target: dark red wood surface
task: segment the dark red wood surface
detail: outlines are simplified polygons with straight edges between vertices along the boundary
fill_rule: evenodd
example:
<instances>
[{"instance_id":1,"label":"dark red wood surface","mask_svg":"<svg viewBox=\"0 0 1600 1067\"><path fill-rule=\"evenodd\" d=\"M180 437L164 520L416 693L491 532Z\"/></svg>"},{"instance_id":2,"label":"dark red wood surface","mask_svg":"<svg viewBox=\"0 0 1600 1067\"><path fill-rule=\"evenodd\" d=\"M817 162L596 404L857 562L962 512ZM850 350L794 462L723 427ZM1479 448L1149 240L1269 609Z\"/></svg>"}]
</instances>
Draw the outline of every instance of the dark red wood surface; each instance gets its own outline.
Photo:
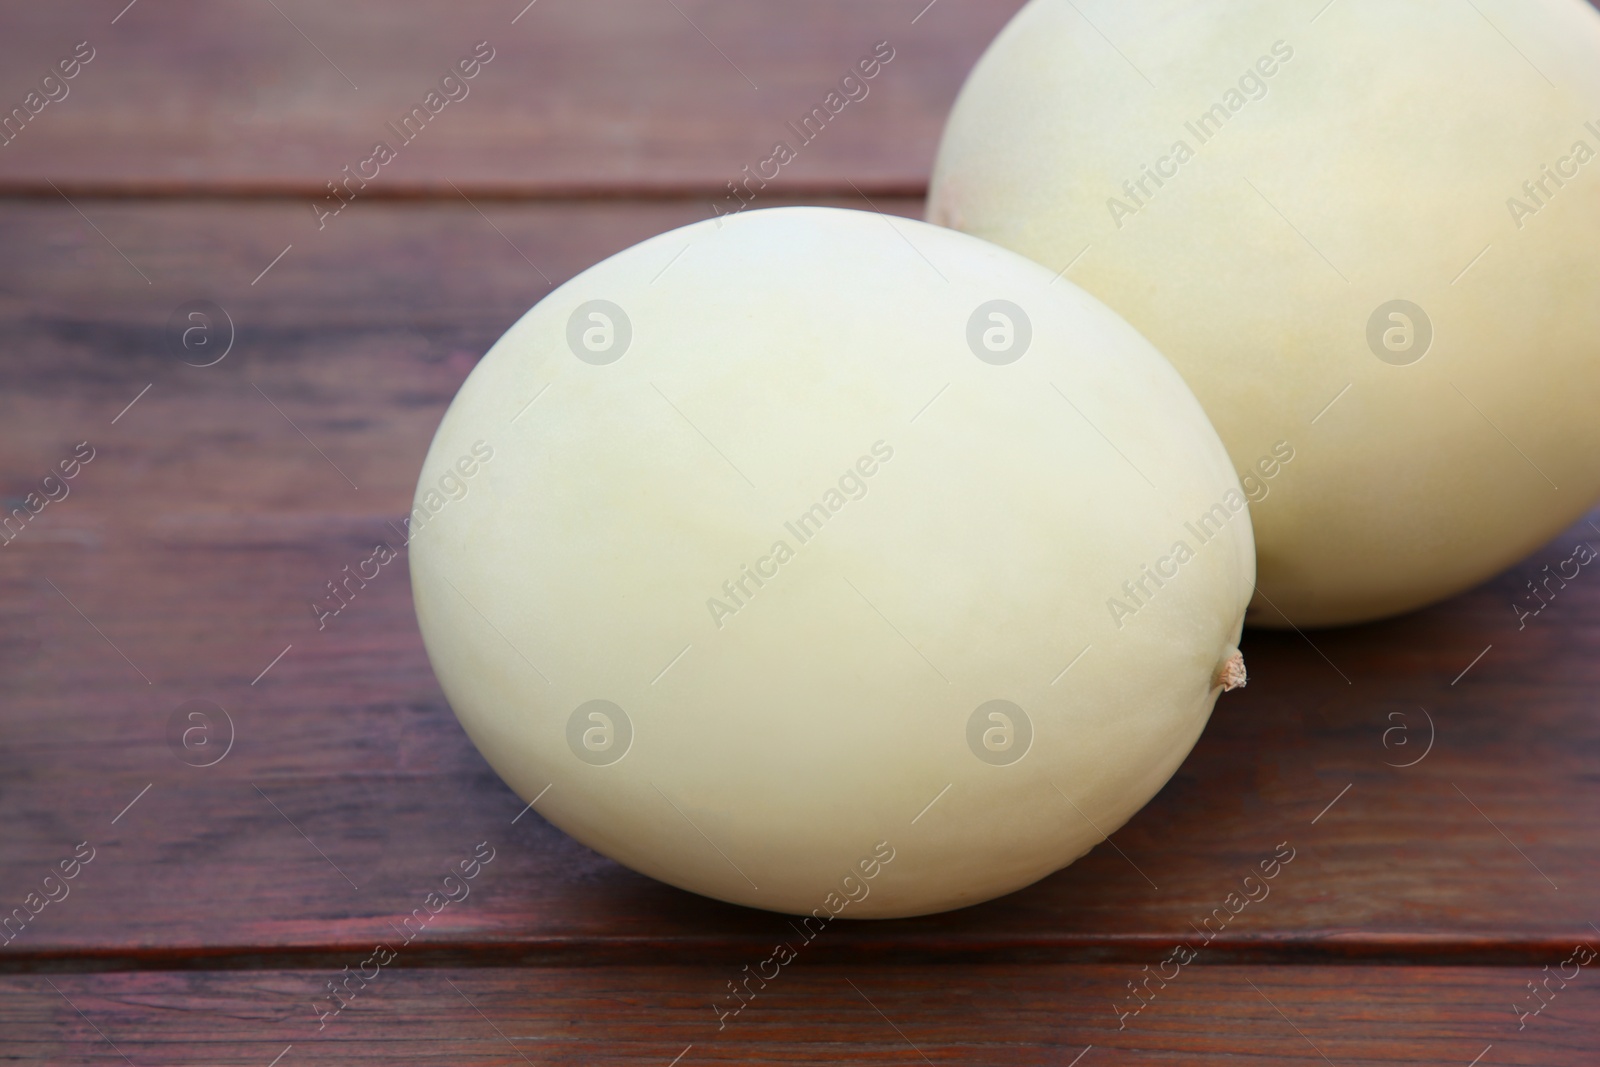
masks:
<instances>
[{"instance_id":1,"label":"dark red wood surface","mask_svg":"<svg viewBox=\"0 0 1600 1067\"><path fill-rule=\"evenodd\" d=\"M1600 581L1582 576L1520 630L1512 604L1538 569L1600 539L1600 513L1482 588L1414 616L1345 631L1246 634L1250 688L1224 697L1195 751L1160 795L1106 844L1067 870L998 902L927 919L834 926L723 1032L710 1005L788 929L781 917L706 901L633 874L566 839L498 782L455 723L422 653L404 567L389 568L321 632L306 603L405 513L425 448L444 408L483 350L553 284L648 235L707 216L707 199L862 48L887 37L901 49L869 97L791 179L812 201L919 215L919 189L944 111L968 65L1015 5L907 4L772 5L572 3L459 7L185 6L144 0L110 24L123 4L19 8L0 23L0 100L26 92L30 69L89 37L101 51L0 158L0 499L8 512L83 440L96 456L0 555L0 912L17 906L80 841L96 850L70 888L0 949L0 1063L136 1062L257 1063L363 1058L376 1062L668 1062L693 1043L684 1061L1067 1063L1083 1049L1124 1062L1453 1063L1589 1063L1600 1045L1592 966L1519 1030L1512 1004L1581 942L1599 946L1600 767ZM317 229L306 200L387 105L492 30L510 37L452 124L396 166L393 183ZM311 999L417 906L444 868L487 840L497 852L468 899L449 908L320 1034ZM1266 900L1247 909L1122 1031L1113 1007L1281 841L1296 851ZM212 299L233 319L234 346L216 366L187 367L168 352L162 331L175 307ZM190 699L225 707L234 744L214 767L189 767L168 746L168 719ZM691 26L690 17L762 84L752 91ZM362 86L353 91L289 23L291 19Z\"/></svg>"},{"instance_id":2,"label":"dark red wood surface","mask_svg":"<svg viewBox=\"0 0 1600 1067\"><path fill-rule=\"evenodd\" d=\"M1015 1065L1168 1067L1175 1064L1370 1065L1529 1065L1591 1063L1600 1014L1598 983L1552 984L1544 1010L1519 1020L1511 1003L1531 1000L1524 971L1472 967L1188 966L1121 1030L1112 1004L1138 969L1104 965L902 967L882 964L804 965L797 962L721 1024L710 1005L739 967L386 968L321 1029L311 1004L333 970L0 976L7 1054L27 1063L123 1062L218 1067L306 1064L566 1064L657 1065L706 1063Z\"/></svg>"},{"instance_id":3,"label":"dark red wood surface","mask_svg":"<svg viewBox=\"0 0 1600 1067\"><path fill-rule=\"evenodd\" d=\"M768 0L539 0L517 18L527 0L311 3L207 3L202 0L145 0L111 25L120 4L69 0L7 9L0 101L16 101L80 40L97 50L59 103L47 105L13 145L0 149L0 190L89 192L179 195L280 192L316 195L362 157L410 109L480 40L494 49L491 61L363 193L371 197L449 194L452 182L471 193L725 194L723 185L770 154L774 140L796 140L785 124L800 121L879 42L887 42L894 57L775 181L790 188L921 190L949 107L972 63L1021 4L1019 0L813 0L799 6Z\"/></svg>"}]
</instances>

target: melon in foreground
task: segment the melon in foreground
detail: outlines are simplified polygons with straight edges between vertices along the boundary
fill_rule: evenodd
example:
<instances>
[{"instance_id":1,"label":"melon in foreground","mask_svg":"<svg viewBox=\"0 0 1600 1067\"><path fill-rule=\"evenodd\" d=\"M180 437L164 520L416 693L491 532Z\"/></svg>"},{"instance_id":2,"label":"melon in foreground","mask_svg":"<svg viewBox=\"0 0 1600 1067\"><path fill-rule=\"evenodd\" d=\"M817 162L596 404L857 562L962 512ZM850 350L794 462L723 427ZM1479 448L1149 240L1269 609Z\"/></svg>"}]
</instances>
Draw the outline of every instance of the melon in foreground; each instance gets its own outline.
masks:
<instances>
[{"instance_id":1,"label":"melon in foreground","mask_svg":"<svg viewBox=\"0 0 1600 1067\"><path fill-rule=\"evenodd\" d=\"M1190 751L1222 689L1243 681L1236 646L1253 582L1252 518L1227 454L1183 380L1144 338L1095 299L1022 256L945 228L863 212L785 207L704 222L654 237L579 274L536 305L485 355L445 414L420 475L410 556L415 602L428 653L448 700L486 760L540 815L590 847L653 878L727 902L827 919L908 916L968 905L1023 887L1079 857L1146 804Z\"/></svg>"}]
</instances>

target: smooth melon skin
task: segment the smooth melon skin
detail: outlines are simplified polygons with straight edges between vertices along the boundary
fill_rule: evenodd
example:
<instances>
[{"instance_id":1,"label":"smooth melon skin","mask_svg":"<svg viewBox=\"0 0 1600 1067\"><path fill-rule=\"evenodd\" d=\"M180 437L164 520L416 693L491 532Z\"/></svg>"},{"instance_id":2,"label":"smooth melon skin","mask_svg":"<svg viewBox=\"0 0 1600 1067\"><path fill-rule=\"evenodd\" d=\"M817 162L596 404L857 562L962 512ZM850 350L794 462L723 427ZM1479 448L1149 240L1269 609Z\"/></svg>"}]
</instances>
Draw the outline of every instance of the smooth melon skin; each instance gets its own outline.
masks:
<instances>
[{"instance_id":1,"label":"smooth melon skin","mask_svg":"<svg viewBox=\"0 0 1600 1067\"><path fill-rule=\"evenodd\" d=\"M538 303L484 356L441 421L415 496L425 521L411 542L411 570L422 637L445 694L485 759L537 812L590 847L664 882L727 901L783 912L861 918L923 914L979 902L1028 884L1079 857L1138 810L1172 774L1201 732L1229 668L1254 580L1250 518L1226 452L1180 377L1140 335L1089 295L1021 256L954 231L864 212L788 207L710 220L646 240L582 273ZM1032 333L1026 349L1007 349L1005 324L981 318L995 348L969 345L973 312L994 299L1023 308ZM992 700L1021 707L1033 734L982 715L972 748L970 722ZM434 490L481 441L464 496L444 501ZM623 723L590 719L594 700L623 709L632 741L614 762ZM728 594L747 566L767 577Z\"/></svg>"},{"instance_id":2,"label":"smooth melon skin","mask_svg":"<svg viewBox=\"0 0 1600 1067\"><path fill-rule=\"evenodd\" d=\"M1396 614L1452 595L1499 571L1555 536L1600 495L1600 143L1600 16L1579 0L1399 0L1383 3L1262 0L1032 0L990 46L959 95L937 158L927 218L1020 251L1079 284L1128 319L1172 361L1204 405L1242 475L1285 441L1294 456L1253 492L1260 589L1248 621L1268 625L1336 625ZM1432 325L1431 345L1389 316L1390 301L1410 301Z\"/></svg>"}]
</instances>

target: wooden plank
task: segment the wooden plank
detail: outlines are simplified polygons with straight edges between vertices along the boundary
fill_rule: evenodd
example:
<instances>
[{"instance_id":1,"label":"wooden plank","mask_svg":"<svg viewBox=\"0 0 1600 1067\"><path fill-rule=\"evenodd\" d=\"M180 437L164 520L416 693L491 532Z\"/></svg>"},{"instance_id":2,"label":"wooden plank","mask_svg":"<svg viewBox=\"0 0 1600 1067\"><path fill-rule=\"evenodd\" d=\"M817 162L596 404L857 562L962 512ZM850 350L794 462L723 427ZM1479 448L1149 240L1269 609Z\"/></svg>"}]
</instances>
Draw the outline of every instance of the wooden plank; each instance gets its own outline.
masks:
<instances>
[{"instance_id":1,"label":"wooden plank","mask_svg":"<svg viewBox=\"0 0 1600 1067\"><path fill-rule=\"evenodd\" d=\"M0 323L11 355L0 367L0 491L10 506L80 440L98 449L64 501L52 504L0 552L0 670L7 680L0 768L0 888L12 908L81 840L99 850L71 889L0 951L0 968L327 966L393 931L449 865L486 840L499 852L469 901L448 910L409 955L419 961L744 960L788 928L782 917L710 903L630 873L576 845L523 808L475 754L444 703L419 645L404 568L391 567L320 633L307 602L405 513L416 469L444 406L483 348L553 282L646 235L704 216L700 203L358 206L319 234L293 204L79 202L0 202L0 226L17 252L0 263ZM1297 851L1267 900L1243 910L1205 950L1209 961L1349 958L1538 964L1591 927L1586 887L1598 877L1600 729L1589 704L1600 675L1600 583L1578 578L1522 630L1511 607L1527 579L1594 531L1582 524L1508 574L1446 605L1389 623L1333 632L1248 635L1251 687L1225 698L1192 756L1153 803L1079 864L1005 900L926 920L837 926L814 959L1150 961L1199 925L1281 841ZM222 303L236 323L236 348L213 368L186 367L163 349L162 328L178 303L201 297ZM214 768L186 766L166 746L167 721L182 702L220 703L235 723L236 745ZM915 200L879 205L915 215Z\"/></svg>"},{"instance_id":2,"label":"wooden plank","mask_svg":"<svg viewBox=\"0 0 1600 1067\"><path fill-rule=\"evenodd\" d=\"M475 196L682 192L718 197L784 141L798 153L775 180L777 187L848 189L847 178L870 192L921 194L949 105L973 62L1022 1L820 0L800 6L738 0L593 0L525 5L514 0L318 5L299 0L219 6L187 0L140 4L122 13L80 0L11 11L0 47L0 105L9 113L80 40L95 51L57 103L47 103L0 152L0 192L55 195L51 181L69 195L118 192L144 195L265 194L319 198L382 139L397 152L360 196L454 195L451 182ZM494 57L469 81L408 144L389 130L483 40ZM816 108L880 41L893 59L860 87L808 143L788 128Z\"/></svg>"},{"instance_id":3,"label":"wooden plank","mask_svg":"<svg viewBox=\"0 0 1600 1067\"><path fill-rule=\"evenodd\" d=\"M1518 1018L1536 1003L1526 984L1546 977L1539 968L1315 967L1185 966L1164 988L1152 979L1148 1003L1134 1016L1127 984L1143 977L1136 965L924 968L815 966L797 959L766 984L750 981L751 998L733 1015L727 983L743 979L743 966L635 968L365 968L371 983L350 979L345 1007L334 1016L325 983L344 980L344 970L16 976L0 979L0 1029L13 1062L59 1065L116 1062L119 1050L129 1062L254 1067L347 1063L420 1064L696 1064L712 1062L812 1064L1148 1065L1266 1062L1289 1065L1591 1065L1600 1046L1600 988L1589 968L1568 965L1569 983L1551 977L1542 1011ZM1552 957L1552 974L1569 954ZM362 967L357 952L343 962Z\"/></svg>"}]
</instances>

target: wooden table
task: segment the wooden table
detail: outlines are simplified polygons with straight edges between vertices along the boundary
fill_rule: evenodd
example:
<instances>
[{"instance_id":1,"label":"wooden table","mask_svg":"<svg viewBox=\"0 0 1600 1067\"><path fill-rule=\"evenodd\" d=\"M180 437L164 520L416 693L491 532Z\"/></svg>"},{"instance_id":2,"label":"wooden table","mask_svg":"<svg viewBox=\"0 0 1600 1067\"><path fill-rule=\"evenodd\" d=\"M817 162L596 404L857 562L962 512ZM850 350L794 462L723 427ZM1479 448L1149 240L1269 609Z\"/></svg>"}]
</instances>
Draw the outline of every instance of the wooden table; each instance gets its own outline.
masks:
<instances>
[{"instance_id":1,"label":"wooden table","mask_svg":"<svg viewBox=\"0 0 1600 1067\"><path fill-rule=\"evenodd\" d=\"M457 726L423 656L403 567L387 569L320 631L308 601L394 531L438 418L481 352L555 283L645 236L698 219L877 41L890 41L896 58L759 200L842 204L916 216L943 115L969 66L1017 2L741 3L730 0L564 0L407 4L115 2L13 5L0 18L0 104L8 110L82 41L94 56L0 151L0 491L8 514L85 441L94 457L0 548L0 909L24 908L0 948L0 1062L38 1064L586 1063L1345 1064L1594 1064L1600 1057L1600 967L1562 963L1599 939L1600 579L1584 575L1522 629L1511 606L1529 578L1598 532L1585 521L1509 572L1446 605L1384 624L1328 632L1247 634L1251 686L1222 700L1196 750L1160 795L1107 843L1064 872L1000 901L935 918L833 926L738 1014L718 1025L729 984L792 932L782 917L721 905L648 881L567 840L499 782ZM482 40L494 57L336 216L317 218L333 182ZM494 851L466 899L445 908L385 966L365 961L481 842ZM1292 850L1266 897L1233 915L1225 903L1262 859ZM1131 991L1186 941L1195 962ZM328 986L362 969L375 977L350 983L336 1015ZM1208 943L1196 929L1219 908L1230 920Z\"/></svg>"}]
</instances>

